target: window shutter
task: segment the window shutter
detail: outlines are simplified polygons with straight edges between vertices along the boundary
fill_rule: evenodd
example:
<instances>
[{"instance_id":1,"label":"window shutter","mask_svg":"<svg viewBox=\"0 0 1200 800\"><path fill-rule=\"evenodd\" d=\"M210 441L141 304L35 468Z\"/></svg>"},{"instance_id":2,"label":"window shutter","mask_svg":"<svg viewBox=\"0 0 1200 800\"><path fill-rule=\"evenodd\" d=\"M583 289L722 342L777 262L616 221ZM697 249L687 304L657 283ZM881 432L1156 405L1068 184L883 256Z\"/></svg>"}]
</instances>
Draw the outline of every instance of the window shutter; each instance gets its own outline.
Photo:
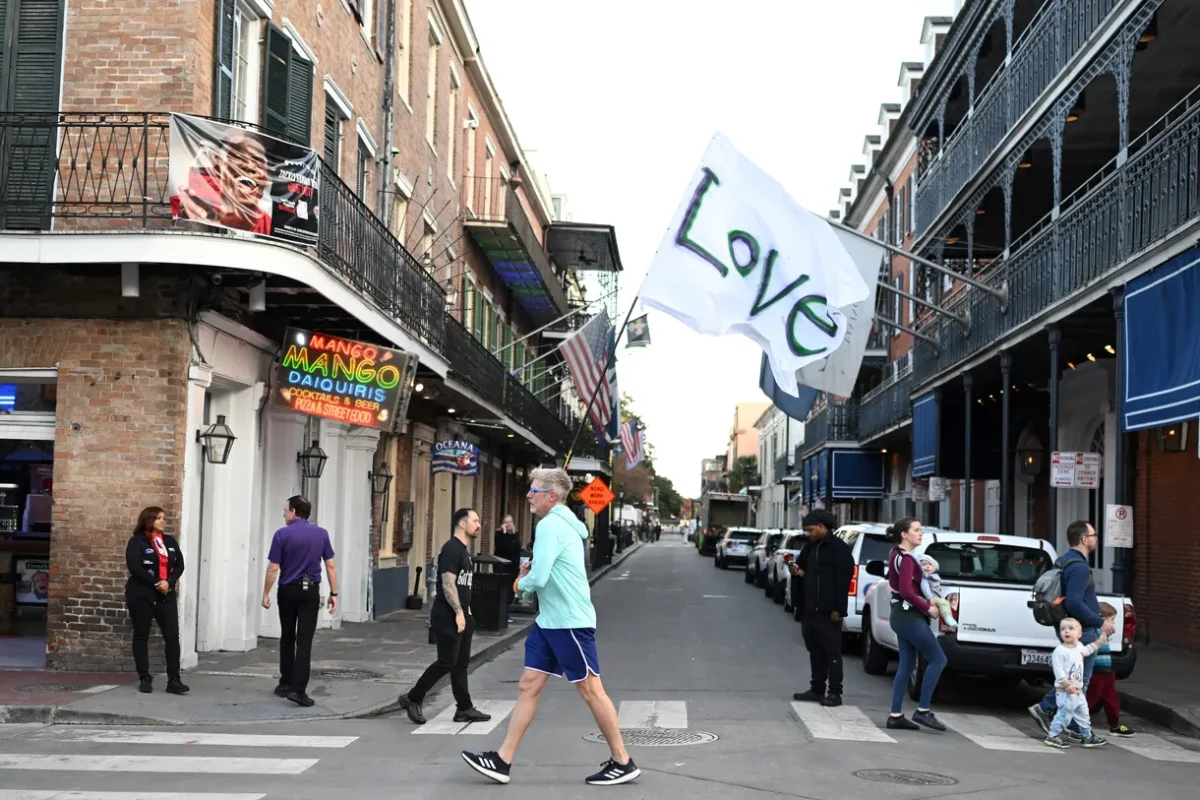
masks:
<instances>
[{"instance_id":1,"label":"window shutter","mask_svg":"<svg viewBox=\"0 0 1200 800\"><path fill-rule=\"evenodd\" d=\"M361 200L365 200L367 177L367 155L360 144L357 153L356 182L356 192Z\"/></svg>"},{"instance_id":2,"label":"window shutter","mask_svg":"<svg viewBox=\"0 0 1200 800\"><path fill-rule=\"evenodd\" d=\"M302 56L294 48L289 51L291 59L288 70L288 131L291 139L306 146L311 143L311 130L314 66L312 62Z\"/></svg>"},{"instance_id":3,"label":"window shutter","mask_svg":"<svg viewBox=\"0 0 1200 800\"><path fill-rule=\"evenodd\" d=\"M214 104L214 114L221 119L230 119L232 115L232 102L235 40L234 7L236 0L217 0L216 41L214 51L216 55L216 65Z\"/></svg>"},{"instance_id":4,"label":"window shutter","mask_svg":"<svg viewBox=\"0 0 1200 800\"><path fill-rule=\"evenodd\" d=\"M8 31L11 24L8 19L9 7L9 0L0 0L0 112L7 109L6 103L8 76L5 68Z\"/></svg>"},{"instance_id":5,"label":"window shutter","mask_svg":"<svg viewBox=\"0 0 1200 800\"><path fill-rule=\"evenodd\" d=\"M340 164L340 125L341 119L334 104L327 100L325 109L324 128L324 159L327 166L338 173Z\"/></svg>"},{"instance_id":6,"label":"window shutter","mask_svg":"<svg viewBox=\"0 0 1200 800\"><path fill-rule=\"evenodd\" d=\"M289 133L289 104L288 99L290 82L289 75L292 50L292 43L284 33L273 25L269 25L267 30L266 53L263 84L263 123L266 130L278 136L287 137Z\"/></svg>"}]
</instances>

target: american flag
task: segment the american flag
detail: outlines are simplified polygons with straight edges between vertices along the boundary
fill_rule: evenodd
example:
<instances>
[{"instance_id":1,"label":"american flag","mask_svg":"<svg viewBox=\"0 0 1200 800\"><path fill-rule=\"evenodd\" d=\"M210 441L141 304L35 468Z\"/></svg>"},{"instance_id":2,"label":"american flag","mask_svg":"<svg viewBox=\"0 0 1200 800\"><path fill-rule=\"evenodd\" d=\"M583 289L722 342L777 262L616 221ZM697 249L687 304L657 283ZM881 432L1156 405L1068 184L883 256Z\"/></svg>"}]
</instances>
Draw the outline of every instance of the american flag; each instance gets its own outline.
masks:
<instances>
[{"instance_id":1,"label":"american flag","mask_svg":"<svg viewBox=\"0 0 1200 800\"><path fill-rule=\"evenodd\" d=\"M643 458L644 454L642 443L642 437L639 422L636 418L631 418L621 426L621 441L627 461L626 469L631 470L637 466Z\"/></svg>"},{"instance_id":2,"label":"american flag","mask_svg":"<svg viewBox=\"0 0 1200 800\"><path fill-rule=\"evenodd\" d=\"M604 440L615 438L616 431L611 429L617 417L614 412L618 399L616 383L615 363L606 375L605 367L613 342L613 336L606 311L602 309L572 336L561 343L559 348L573 378L576 389L585 408L596 392L595 402L591 404L590 418L600 439L601 431L608 434Z\"/></svg>"}]
</instances>

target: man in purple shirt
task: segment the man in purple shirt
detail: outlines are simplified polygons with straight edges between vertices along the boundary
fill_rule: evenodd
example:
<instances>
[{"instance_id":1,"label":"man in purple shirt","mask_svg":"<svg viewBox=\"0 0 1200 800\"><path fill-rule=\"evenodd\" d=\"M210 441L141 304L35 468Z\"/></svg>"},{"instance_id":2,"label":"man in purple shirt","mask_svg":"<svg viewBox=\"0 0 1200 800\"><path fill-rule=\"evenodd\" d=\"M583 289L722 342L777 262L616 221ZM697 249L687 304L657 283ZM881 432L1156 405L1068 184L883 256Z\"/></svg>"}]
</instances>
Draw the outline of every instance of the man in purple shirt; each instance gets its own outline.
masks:
<instances>
[{"instance_id":1,"label":"man in purple shirt","mask_svg":"<svg viewBox=\"0 0 1200 800\"><path fill-rule=\"evenodd\" d=\"M315 703L306 693L310 672L312 642L321 605L320 588L322 560L330 583L328 606L331 614L337 609L337 581L334 554L328 533L325 529L310 522L311 504L306 498L298 495L288 498L284 511L285 526L275 532L269 552L262 604L263 608L271 608L270 590L279 577L278 601L281 627L280 652L280 681L274 693L305 708Z\"/></svg>"}]
</instances>

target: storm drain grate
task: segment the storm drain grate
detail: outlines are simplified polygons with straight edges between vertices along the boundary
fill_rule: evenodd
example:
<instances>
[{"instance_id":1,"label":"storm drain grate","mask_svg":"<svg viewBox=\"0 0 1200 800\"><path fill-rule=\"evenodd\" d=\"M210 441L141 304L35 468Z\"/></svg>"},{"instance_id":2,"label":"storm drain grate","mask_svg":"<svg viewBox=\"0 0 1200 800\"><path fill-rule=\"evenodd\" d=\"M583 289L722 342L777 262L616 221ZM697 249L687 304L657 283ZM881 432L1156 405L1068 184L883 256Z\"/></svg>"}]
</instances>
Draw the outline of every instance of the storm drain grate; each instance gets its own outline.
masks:
<instances>
[{"instance_id":1,"label":"storm drain grate","mask_svg":"<svg viewBox=\"0 0 1200 800\"><path fill-rule=\"evenodd\" d=\"M89 685L72 685L56 683L40 683L21 686L16 689L21 692L32 693L67 692L74 692L88 689Z\"/></svg>"},{"instance_id":2,"label":"storm drain grate","mask_svg":"<svg viewBox=\"0 0 1200 800\"><path fill-rule=\"evenodd\" d=\"M710 743L718 739L717 735L711 733L681 729L653 728L621 729L622 739L626 745L637 746L683 746ZM583 736L583 740L595 743L606 743L606 739L600 731L594 731Z\"/></svg>"},{"instance_id":3,"label":"storm drain grate","mask_svg":"<svg viewBox=\"0 0 1200 800\"><path fill-rule=\"evenodd\" d=\"M901 770L884 770L862 770L851 773L856 777L875 782L914 786L946 786L958 784L957 780L948 776L925 772Z\"/></svg>"},{"instance_id":4,"label":"storm drain grate","mask_svg":"<svg viewBox=\"0 0 1200 800\"><path fill-rule=\"evenodd\" d=\"M314 669L311 673L313 677L322 678L333 680L375 680L385 677L383 673L373 671L364 669L344 668L327 668L323 669Z\"/></svg>"}]
</instances>

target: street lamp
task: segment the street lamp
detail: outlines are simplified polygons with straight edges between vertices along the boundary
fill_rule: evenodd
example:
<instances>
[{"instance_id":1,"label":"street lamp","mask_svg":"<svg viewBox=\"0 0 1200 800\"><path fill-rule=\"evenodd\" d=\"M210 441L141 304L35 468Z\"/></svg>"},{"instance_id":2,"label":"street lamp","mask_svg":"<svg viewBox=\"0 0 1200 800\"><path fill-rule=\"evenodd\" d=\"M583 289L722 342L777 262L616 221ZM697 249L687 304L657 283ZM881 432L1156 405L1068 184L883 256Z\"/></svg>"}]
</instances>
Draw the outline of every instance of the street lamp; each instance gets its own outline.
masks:
<instances>
[{"instance_id":1,"label":"street lamp","mask_svg":"<svg viewBox=\"0 0 1200 800\"><path fill-rule=\"evenodd\" d=\"M206 460L212 464L226 464L230 455L233 443L236 438L225 421L225 415L218 415L216 423L212 424L203 432L196 430L196 440L203 445Z\"/></svg>"},{"instance_id":2,"label":"street lamp","mask_svg":"<svg viewBox=\"0 0 1200 800\"><path fill-rule=\"evenodd\" d=\"M1182 422L1158 428L1157 434L1160 451L1172 453L1184 452L1187 446L1189 422Z\"/></svg>"},{"instance_id":3,"label":"street lamp","mask_svg":"<svg viewBox=\"0 0 1200 800\"><path fill-rule=\"evenodd\" d=\"M371 483L373 494L378 496L387 495L394 476L389 467L384 463L379 469L369 473L369 479Z\"/></svg>"},{"instance_id":4,"label":"street lamp","mask_svg":"<svg viewBox=\"0 0 1200 800\"><path fill-rule=\"evenodd\" d=\"M1021 474L1026 477L1035 477L1041 474L1044 458L1044 449L1039 440L1034 436L1030 435L1022 445L1018 447L1017 453L1021 461Z\"/></svg>"},{"instance_id":5,"label":"street lamp","mask_svg":"<svg viewBox=\"0 0 1200 800\"><path fill-rule=\"evenodd\" d=\"M304 479L320 479L328 457L315 439L309 448L302 453L298 454L298 460L301 464Z\"/></svg>"}]
</instances>

